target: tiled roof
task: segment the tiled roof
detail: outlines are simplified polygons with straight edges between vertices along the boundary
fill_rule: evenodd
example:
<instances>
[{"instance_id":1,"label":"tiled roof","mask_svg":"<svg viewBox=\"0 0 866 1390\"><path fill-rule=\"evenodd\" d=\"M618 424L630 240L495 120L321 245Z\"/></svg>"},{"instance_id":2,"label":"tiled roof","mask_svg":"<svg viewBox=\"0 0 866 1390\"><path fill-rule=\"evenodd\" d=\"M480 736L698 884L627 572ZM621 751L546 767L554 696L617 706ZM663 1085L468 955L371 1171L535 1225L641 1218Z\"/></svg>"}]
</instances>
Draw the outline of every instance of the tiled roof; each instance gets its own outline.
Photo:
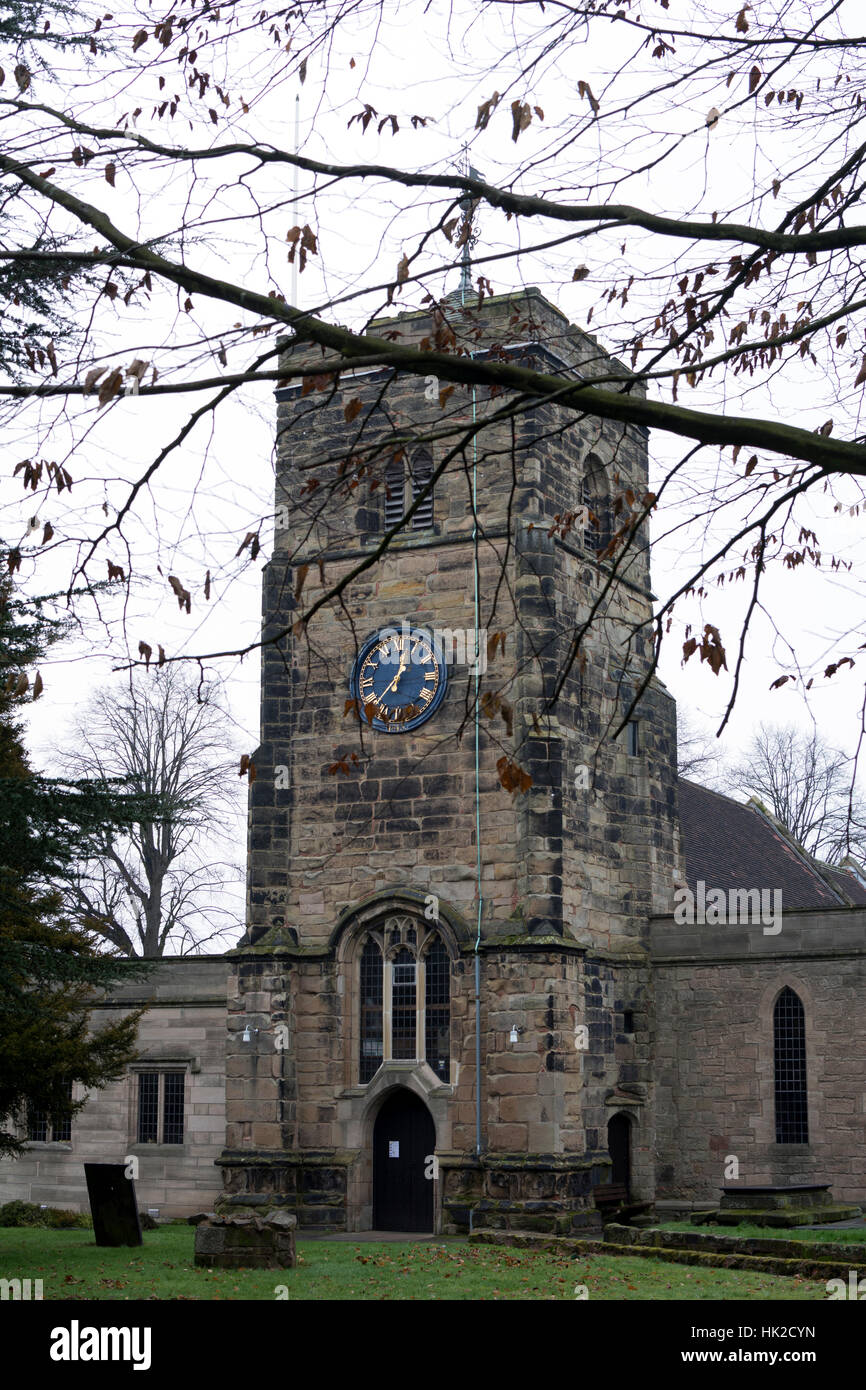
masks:
<instances>
[{"instance_id":1,"label":"tiled roof","mask_svg":"<svg viewBox=\"0 0 866 1390\"><path fill-rule=\"evenodd\" d=\"M785 831L753 805L745 804L681 778L678 785L679 809L687 883L693 893L699 879L709 888L781 889L783 910L866 905L866 887L849 871L817 863Z\"/></svg>"}]
</instances>

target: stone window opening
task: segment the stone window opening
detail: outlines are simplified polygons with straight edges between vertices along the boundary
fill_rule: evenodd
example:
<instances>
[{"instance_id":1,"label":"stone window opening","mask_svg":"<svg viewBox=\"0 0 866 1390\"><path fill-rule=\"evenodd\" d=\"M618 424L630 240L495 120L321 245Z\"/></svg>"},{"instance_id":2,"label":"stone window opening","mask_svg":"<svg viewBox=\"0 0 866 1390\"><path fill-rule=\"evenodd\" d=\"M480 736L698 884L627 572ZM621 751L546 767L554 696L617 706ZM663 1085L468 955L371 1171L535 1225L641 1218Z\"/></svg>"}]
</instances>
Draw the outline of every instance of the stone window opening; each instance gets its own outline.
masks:
<instances>
[{"instance_id":1,"label":"stone window opening","mask_svg":"<svg viewBox=\"0 0 866 1390\"><path fill-rule=\"evenodd\" d=\"M776 1144L805 1144L809 1143L805 1030L805 1014L801 1000L790 987L785 986L777 997L773 1013L775 1116Z\"/></svg>"},{"instance_id":2,"label":"stone window opening","mask_svg":"<svg viewBox=\"0 0 866 1390\"><path fill-rule=\"evenodd\" d=\"M136 1143L141 1144L165 1144L180 1145L184 1144L185 1094L185 1071L176 1069L153 1069L136 1071Z\"/></svg>"},{"instance_id":3,"label":"stone window opening","mask_svg":"<svg viewBox=\"0 0 866 1390\"><path fill-rule=\"evenodd\" d=\"M407 917L389 918L380 929L367 933L359 956L359 1082L367 1085L382 1065L389 1061L426 1061L442 1083L450 1081L450 1021L451 959L440 934Z\"/></svg>"},{"instance_id":4,"label":"stone window opening","mask_svg":"<svg viewBox=\"0 0 866 1390\"><path fill-rule=\"evenodd\" d=\"M586 456L580 497L581 503L586 509L583 542L585 549L595 556L609 545L611 536L610 497L606 472L598 457L591 453Z\"/></svg>"},{"instance_id":5,"label":"stone window opening","mask_svg":"<svg viewBox=\"0 0 866 1390\"><path fill-rule=\"evenodd\" d=\"M420 450L414 454L407 469L402 459L393 461L385 470L384 478L385 486L384 518L385 529L390 529L398 524L432 477L434 464L428 451ZM413 530L429 530L434 525L434 490L432 489L421 502L413 515L411 525Z\"/></svg>"}]
</instances>

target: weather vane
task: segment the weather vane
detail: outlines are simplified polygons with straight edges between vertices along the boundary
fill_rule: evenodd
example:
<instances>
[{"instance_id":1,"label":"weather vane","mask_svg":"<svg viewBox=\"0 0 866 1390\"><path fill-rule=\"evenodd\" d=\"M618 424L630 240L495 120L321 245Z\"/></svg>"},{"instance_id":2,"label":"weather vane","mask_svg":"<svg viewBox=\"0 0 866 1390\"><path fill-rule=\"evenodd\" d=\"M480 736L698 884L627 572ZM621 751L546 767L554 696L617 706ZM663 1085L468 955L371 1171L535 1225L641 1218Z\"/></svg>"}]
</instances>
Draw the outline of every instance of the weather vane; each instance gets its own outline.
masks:
<instances>
[{"instance_id":1,"label":"weather vane","mask_svg":"<svg viewBox=\"0 0 866 1390\"><path fill-rule=\"evenodd\" d=\"M463 215L463 224L460 234L462 242L461 265L461 275L459 291L461 303L465 303L466 299L471 292L471 283L470 272L472 251L479 239L479 233L475 228L474 213L480 200L468 194L459 202ZM484 176L466 161L464 173L470 178L481 180Z\"/></svg>"}]
</instances>

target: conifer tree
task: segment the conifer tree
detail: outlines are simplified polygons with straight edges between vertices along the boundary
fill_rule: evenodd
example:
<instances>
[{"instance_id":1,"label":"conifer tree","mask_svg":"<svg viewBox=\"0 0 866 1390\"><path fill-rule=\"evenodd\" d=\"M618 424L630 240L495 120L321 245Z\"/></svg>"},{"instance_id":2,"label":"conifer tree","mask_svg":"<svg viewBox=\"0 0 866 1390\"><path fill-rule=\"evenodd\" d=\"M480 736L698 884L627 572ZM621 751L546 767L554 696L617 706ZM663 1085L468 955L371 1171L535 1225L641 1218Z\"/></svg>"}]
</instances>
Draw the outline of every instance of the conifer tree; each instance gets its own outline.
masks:
<instances>
[{"instance_id":1,"label":"conifer tree","mask_svg":"<svg viewBox=\"0 0 866 1390\"><path fill-rule=\"evenodd\" d=\"M23 1146L14 1125L24 1106L51 1115L53 1122L70 1117L85 1102L69 1100L70 1082L94 1089L117 1077L134 1053L140 1010L91 1032L90 1015L97 992L143 968L98 952L95 938L63 917L55 881L72 862L88 855L105 825L123 826L140 807L114 783L64 782L43 777L33 771L24 745L21 712L24 703L40 695L43 681L35 667L50 645L62 636L63 624L49 617L42 602L29 603L15 594L10 579L0 584L0 1154L17 1154Z\"/></svg>"}]
</instances>

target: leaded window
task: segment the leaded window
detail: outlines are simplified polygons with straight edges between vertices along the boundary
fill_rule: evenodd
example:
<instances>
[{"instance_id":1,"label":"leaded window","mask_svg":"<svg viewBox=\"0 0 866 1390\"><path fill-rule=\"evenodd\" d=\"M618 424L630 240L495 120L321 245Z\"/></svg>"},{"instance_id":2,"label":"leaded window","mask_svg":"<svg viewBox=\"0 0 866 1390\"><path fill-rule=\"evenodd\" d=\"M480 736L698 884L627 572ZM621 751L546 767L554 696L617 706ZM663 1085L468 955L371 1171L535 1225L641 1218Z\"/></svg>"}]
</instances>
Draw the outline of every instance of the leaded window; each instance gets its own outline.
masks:
<instances>
[{"instance_id":1,"label":"leaded window","mask_svg":"<svg viewBox=\"0 0 866 1390\"><path fill-rule=\"evenodd\" d=\"M416 1055L416 1011L417 999L415 958L408 949L401 949L392 962L392 1009L391 1013L392 1033L392 1057L399 1060L414 1059Z\"/></svg>"},{"instance_id":2,"label":"leaded window","mask_svg":"<svg viewBox=\"0 0 866 1390\"><path fill-rule=\"evenodd\" d=\"M407 915L388 918L379 930L369 933L359 957L359 1081L367 1085L385 1060L426 1061L442 1082L450 1080L450 956L438 931Z\"/></svg>"},{"instance_id":3,"label":"leaded window","mask_svg":"<svg viewBox=\"0 0 866 1390\"><path fill-rule=\"evenodd\" d=\"M71 1142L71 1116L54 1114L28 1106L27 1111L27 1139L31 1142ZM72 1101L72 1082L68 1081L65 1085L67 1100Z\"/></svg>"},{"instance_id":4,"label":"leaded window","mask_svg":"<svg viewBox=\"0 0 866 1390\"><path fill-rule=\"evenodd\" d=\"M185 1072L180 1070L144 1071L138 1073L137 1142L143 1144L184 1144L184 1106Z\"/></svg>"},{"instance_id":5,"label":"leaded window","mask_svg":"<svg viewBox=\"0 0 866 1390\"><path fill-rule=\"evenodd\" d=\"M366 942L361 956L360 979L361 1014L360 1021L360 1080L363 1085L372 1079L383 1060L383 963L381 950L372 938Z\"/></svg>"},{"instance_id":6,"label":"leaded window","mask_svg":"<svg viewBox=\"0 0 866 1390\"><path fill-rule=\"evenodd\" d=\"M805 1032L805 1016L802 1003L794 991L785 986L776 1000L773 1017L776 1142L782 1144L808 1144L807 1086Z\"/></svg>"},{"instance_id":7,"label":"leaded window","mask_svg":"<svg viewBox=\"0 0 866 1390\"><path fill-rule=\"evenodd\" d=\"M425 1057L428 1064L444 1083L450 1080L450 960L441 939L437 938L425 955Z\"/></svg>"}]
</instances>

